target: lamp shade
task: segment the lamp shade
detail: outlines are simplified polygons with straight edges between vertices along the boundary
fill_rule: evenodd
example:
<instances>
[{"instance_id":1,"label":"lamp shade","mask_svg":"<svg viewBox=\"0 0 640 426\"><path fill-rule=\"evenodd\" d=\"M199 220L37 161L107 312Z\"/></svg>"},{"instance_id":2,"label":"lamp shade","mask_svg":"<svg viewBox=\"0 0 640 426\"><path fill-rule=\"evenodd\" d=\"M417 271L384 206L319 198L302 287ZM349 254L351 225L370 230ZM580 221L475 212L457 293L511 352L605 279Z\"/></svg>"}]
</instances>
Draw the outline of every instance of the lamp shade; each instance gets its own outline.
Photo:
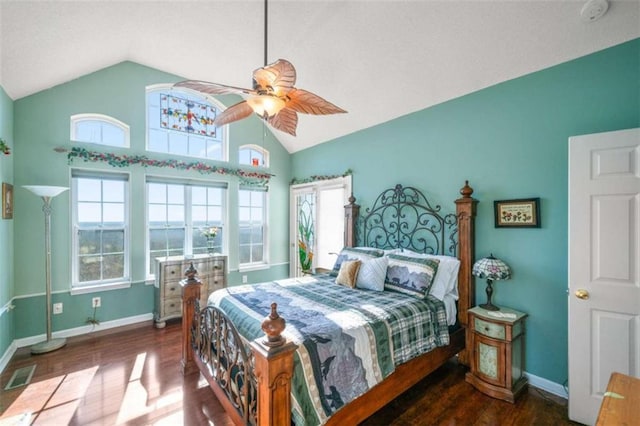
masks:
<instances>
[{"instance_id":1,"label":"lamp shade","mask_svg":"<svg viewBox=\"0 0 640 426\"><path fill-rule=\"evenodd\" d=\"M57 186L33 185L27 185L23 187L38 196L45 197L54 197L69 189L70 188Z\"/></svg>"},{"instance_id":2,"label":"lamp shade","mask_svg":"<svg viewBox=\"0 0 640 426\"><path fill-rule=\"evenodd\" d=\"M508 265L499 259L496 259L492 254L489 257L483 258L475 262L472 269L472 274L479 278L485 278L492 281L503 280L511 279L511 270Z\"/></svg>"}]
</instances>

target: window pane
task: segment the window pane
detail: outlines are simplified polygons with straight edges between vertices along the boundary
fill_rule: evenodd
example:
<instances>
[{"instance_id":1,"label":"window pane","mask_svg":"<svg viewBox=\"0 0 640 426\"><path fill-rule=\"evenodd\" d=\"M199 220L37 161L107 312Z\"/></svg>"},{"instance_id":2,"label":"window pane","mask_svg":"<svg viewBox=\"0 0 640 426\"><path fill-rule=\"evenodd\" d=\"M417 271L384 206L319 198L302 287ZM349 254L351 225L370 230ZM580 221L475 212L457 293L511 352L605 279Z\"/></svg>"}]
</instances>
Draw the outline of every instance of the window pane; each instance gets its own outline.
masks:
<instances>
[{"instance_id":1,"label":"window pane","mask_svg":"<svg viewBox=\"0 0 640 426\"><path fill-rule=\"evenodd\" d=\"M255 227L251 227L251 242L255 244L258 243L262 243L263 241L263 230L262 226L253 226Z\"/></svg>"},{"instance_id":2,"label":"window pane","mask_svg":"<svg viewBox=\"0 0 640 426\"><path fill-rule=\"evenodd\" d=\"M250 191L251 197L251 205L254 207L261 207L263 206L264 192L254 191Z\"/></svg>"},{"instance_id":3,"label":"window pane","mask_svg":"<svg viewBox=\"0 0 640 426\"><path fill-rule=\"evenodd\" d=\"M168 216L168 223L175 225L180 225L184 224L184 209L183 205L177 206L170 205L167 212Z\"/></svg>"},{"instance_id":4,"label":"window pane","mask_svg":"<svg viewBox=\"0 0 640 426\"><path fill-rule=\"evenodd\" d=\"M250 211L251 209L247 207L240 207L239 210L239 218L240 224L247 224L250 222L251 216Z\"/></svg>"},{"instance_id":5,"label":"window pane","mask_svg":"<svg viewBox=\"0 0 640 426\"><path fill-rule=\"evenodd\" d=\"M247 227L240 227L239 230L239 243L242 244L250 244L251 240L251 228Z\"/></svg>"},{"instance_id":6,"label":"window pane","mask_svg":"<svg viewBox=\"0 0 640 426\"><path fill-rule=\"evenodd\" d=\"M193 204L204 205L207 203L207 189L208 188L195 186L191 188L192 192L192 202Z\"/></svg>"},{"instance_id":7,"label":"window pane","mask_svg":"<svg viewBox=\"0 0 640 426\"><path fill-rule=\"evenodd\" d=\"M115 230L113 231L103 231L103 253L124 253L124 230Z\"/></svg>"},{"instance_id":8,"label":"window pane","mask_svg":"<svg viewBox=\"0 0 640 426\"><path fill-rule=\"evenodd\" d=\"M125 197L124 192L125 185L123 181L103 180L103 201L108 202L124 202Z\"/></svg>"},{"instance_id":9,"label":"window pane","mask_svg":"<svg viewBox=\"0 0 640 426\"><path fill-rule=\"evenodd\" d=\"M103 205L103 222L106 224L120 224L124 223L125 219L124 204L118 203L111 203Z\"/></svg>"},{"instance_id":10,"label":"window pane","mask_svg":"<svg viewBox=\"0 0 640 426\"><path fill-rule=\"evenodd\" d=\"M239 198L239 205L242 206L250 206L251 192L252 191L240 190L238 194Z\"/></svg>"},{"instance_id":11,"label":"window pane","mask_svg":"<svg viewBox=\"0 0 640 426\"><path fill-rule=\"evenodd\" d=\"M217 206L213 206L215 207L210 207L206 210L208 210L207 216L208 214L208 220L211 222L216 223L220 223L222 220L222 208Z\"/></svg>"},{"instance_id":12,"label":"window pane","mask_svg":"<svg viewBox=\"0 0 640 426\"><path fill-rule=\"evenodd\" d=\"M217 160L221 160L223 159L223 155L222 142L216 141L208 141L207 144L207 157L211 159Z\"/></svg>"},{"instance_id":13,"label":"window pane","mask_svg":"<svg viewBox=\"0 0 640 426\"><path fill-rule=\"evenodd\" d=\"M184 229L170 229L167 231L168 245L168 249L178 249L182 250L184 246L184 239L185 233Z\"/></svg>"},{"instance_id":14,"label":"window pane","mask_svg":"<svg viewBox=\"0 0 640 426\"><path fill-rule=\"evenodd\" d=\"M154 226L166 224L167 220L166 207L165 205L149 205L149 223Z\"/></svg>"},{"instance_id":15,"label":"window pane","mask_svg":"<svg viewBox=\"0 0 640 426\"><path fill-rule=\"evenodd\" d=\"M150 251L165 250L166 248L166 230L162 229L149 229L150 241Z\"/></svg>"},{"instance_id":16,"label":"window pane","mask_svg":"<svg viewBox=\"0 0 640 426\"><path fill-rule=\"evenodd\" d=\"M184 155L188 154L187 136L183 133L173 132L169 134L169 151L175 154Z\"/></svg>"},{"instance_id":17,"label":"window pane","mask_svg":"<svg viewBox=\"0 0 640 426\"><path fill-rule=\"evenodd\" d=\"M251 164L251 150L249 149L244 148L239 150L239 163L242 164Z\"/></svg>"},{"instance_id":18,"label":"window pane","mask_svg":"<svg viewBox=\"0 0 640 426\"><path fill-rule=\"evenodd\" d=\"M112 125L106 124L102 126L102 143L106 145L113 146L125 146L125 134L122 128Z\"/></svg>"},{"instance_id":19,"label":"window pane","mask_svg":"<svg viewBox=\"0 0 640 426\"><path fill-rule=\"evenodd\" d=\"M117 255L109 255L103 256L104 268L103 279L113 279L123 277L124 273L124 257L121 253Z\"/></svg>"},{"instance_id":20,"label":"window pane","mask_svg":"<svg viewBox=\"0 0 640 426\"><path fill-rule=\"evenodd\" d=\"M100 123L92 120L82 121L76 123L75 128L76 129L75 136L75 140L79 141L97 143L101 142L100 131Z\"/></svg>"},{"instance_id":21,"label":"window pane","mask_svg":"<svg viewBox=\"0 0 640 426\"><path fill-rule=\"evenodd\" d=\"M102 196L101 185L101 180L92 179L78 178L77 181L77 197L78 201L100 201Z\"/></svg>"},{"instance_id":22,"label":"window pane","mask_svg":"<svg viewBox=\"0 0 640 426\"><path fill-rule=\"evenodd\" d=\"M163 131L150 129L149 132L148 147L150 151L163 152L168 152L168 134Z\"/></svg>"},{"instance_id":23,"label":"window pane","mask_svg":"<svg viewBox=\"0 0 640 426\"><path fill-rule=\"evenodd\" d=\"M222 199L223 189L219 188L209 188L207 189L208 193L209 204L217 205L221 205L222 203Z\"/></svg>"},{"instance_id":24,"label":"window pane","mask_svg":"<svg viewBox=\"0 0 640 426\"><path fill-rule=\"evenodd\" d=\"M203 206L193 206L192 209L192 219L194 226L198 223L202 224L202 225L206 224L207 220L207 208Z\"/></svg>"},{"instance_id":25,"label":"window pane","mask_svg":"<svg viewBox=\"0 0 640 426\"><path fill-rule=\"evenodd\" d=\"M189 136L189 146L188 151L191 156L202 157L206 157L206 142L204 138L193 136Z\"/></svg>"},{"instance_id":26,"label":"window pane","mask_svg":"<svg viewBox=\"0 0 640 426\"><path fill-rule=\"evenodd\" d=\"M251 254L251 261L254 262L259 262L263 261L263 247L262 243L257 245L252 245Z\"/></svg>"},{"instance_id":27,"label":"window pane","mask_svg":"<svg viewBox=\"0 0 640 426\"><path fill-rule=\"evenodd\" d=\"M149 203L166 203L167 200L166 195L166 184L159 184L149 183L147 186Z\"/></svg>"},{"instance_id":28,"label":"window pane","mask_svg":"<svg viewBox=\"0 0 640 426\"><path fill-rule=\"evenodd\" d=\"M100 256L89 256L85 257L80 257L79 262L79 282L95 281L99 281L101 277L100 271L101 267Z\"/></svg>"},{"instance_id":29,"label":"window pane","mask_svg":"<svg viewBox=\"0 0 640 426\"><path fill-rule=\"evenodd\" d=\"M241 264L250 262L250 246L246 246L242 245L239 248L239 261Z\"/></svg>"},{"instance_id":30,"label":"window pane","mask_svg":"<svg viewBox=\"0 0 640 426\"><path fill-rule=\"evenodd\" d=\"M93 230L82 230L78 232L79 255L95 254L99 254L100 242L100 235L99 231Z\"/></svg>"},{"instance_id":31,"label":"window pane","mask_svg":"<svg viewBox=\"0 0 640 426\"><path fill-rule=\"evenodd\" d=\"M251 219L252 223L261 223L262 221L263 216L263 212L262 208L252 208L251 211Z\"/></svg>"},{"instance_id":32,"label":"window pane","mask_svg":"<svg viewBox=\"0 0 640 426\"><path fill-rule=\"evenodd\" d=\"M101 205L98 203L88 203L80 202L77 207L78 213L78 223L82 224L95 223L102 223L101 212Z\"/></svg>"},{"instance_id":33,"label":"window pane","mask_svg":"<svg viewBox=\"0 0 640 426\"><path fill-rule=\"evenodd\" d=\"M167 202L170 204L177 204L184 205L184 185L166 185L167 189Z\"/></svg>"}]
</instances>

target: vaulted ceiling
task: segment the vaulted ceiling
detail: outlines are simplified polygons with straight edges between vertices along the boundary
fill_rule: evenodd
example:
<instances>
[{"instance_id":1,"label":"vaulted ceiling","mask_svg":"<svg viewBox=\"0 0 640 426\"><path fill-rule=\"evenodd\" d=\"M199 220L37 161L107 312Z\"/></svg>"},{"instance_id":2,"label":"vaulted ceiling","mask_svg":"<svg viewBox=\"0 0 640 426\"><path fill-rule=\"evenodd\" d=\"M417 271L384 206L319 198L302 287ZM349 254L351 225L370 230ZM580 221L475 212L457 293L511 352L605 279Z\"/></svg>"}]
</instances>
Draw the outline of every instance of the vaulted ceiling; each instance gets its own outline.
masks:
<instances>
[{"instance_id":1,"label":"vaulted ceiling","mask_svg":"<svg viewBox=\"0 0 640 426\"><path fill-rule=\"evenodd\" d=\"M268 0L268 61L285 58L295 65L298 75L297 87L307 89L347 110L348 114L321 117L300 115L296 138L276 130L272 132L291 153L502 82L640 37L640 0L610 0L607 14L592 23L581 20L581 12L587 1L496 0L478 1L444 0L329 0ZM250 88L252 71L264 64L264 0L134 1L40 1L0 0L0 84L12 99L18 99L123 61L132 61L190 79L197 79Z\"/></svg>"}]
</instances>

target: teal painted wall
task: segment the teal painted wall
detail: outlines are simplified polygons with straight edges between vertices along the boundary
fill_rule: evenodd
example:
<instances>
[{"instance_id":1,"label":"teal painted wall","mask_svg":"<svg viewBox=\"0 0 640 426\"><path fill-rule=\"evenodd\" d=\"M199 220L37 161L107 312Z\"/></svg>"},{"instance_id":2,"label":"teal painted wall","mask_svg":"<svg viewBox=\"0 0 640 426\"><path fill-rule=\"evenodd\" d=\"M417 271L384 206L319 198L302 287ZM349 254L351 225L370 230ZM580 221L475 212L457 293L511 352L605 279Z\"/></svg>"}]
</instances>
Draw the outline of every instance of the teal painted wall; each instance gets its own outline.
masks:
<instances>
[{"instance_id":1,"label":"teal painted wall","mask_svg":"<svg viewBox=\"0 0 640 426\"><path fill-rule=\"evenodd\" d=\"M398 183L415 186L424 190L427 197L450 209L466 178L475 190L474 197L479 200L477 222L476 258L493 253L512 267L513 279L494 284L494 302L527 312L526 371L560 384L567 379L567 273L568 227L567 208L568 140L569 136L636 127L640 126L640 38L630 42L535 73L500 84L294 154L292 158L293 176L301 178L316 174L338 174L349 168L353 169L353 192L361 205L369 207L380 190ZM493 200L541 197L541 229L516 229L494 228ZM486 300L484 281L476 280L476 301Z\"/></svg>"},{"instance_id":2,"label":"teal painted wall","mask_svg":"<svg viewBox=\"0 0 640 426\"><path fill-rule=\"evenodd\" d=\"M89 144L77 144L87 149L133 155L145 153L145 87L154 84L177 82L183 78L130 62L124 62L14 102L15 162L15 233L20 236L20 244L13 245L15 259L16 331L16 339L44 332L44 254L43 245L44 219L41 200L20 186L31 184L70 186L70 168L116 170L105 164L86 163L76 160L69 166L65 154L53 152L56 147L69 148L73 146L69 138L69 116L79 113L98 113L110 115L131 126L131 149L111 149ZM101 322L153 312L153 286L145 285L145 225L144 185L145 174L187 177L229 182L228 212L230 285L239 283L237 243L237 191L239 180L233 176L216 174L208 175L167 169L132 166L123 170L130 173L131 191L131 272L133 283L131 288L99 292L103 302L97 316ZM229 162L220 165L237 166L237 149L241 144L254 143L270 150L271 172L277 175L270 180L269 200L270 262L276 266L268 270L247 273L249 281L259 281L262 276L280 278L287 275L288 267L283 267L288 261L288 207L288 185L290 178L290 156L270 132L264 133L260 119L250 118L230 125ZM71 270L70 193L66 192L52 200L52 277L53 299L64 303L64 314L53 316L53 331L85 325L87 317L92 311L90 300L93 294L70 296ZM237 102L237 97L227 97L219 99L227 105ZM168 155L149 153L149 157L161 159L173 158ZM185 156L185 161L195 161Z\"/></svg>"},{"instance_id":3,"label":"teal painted wall","mask_svg":"<svg viewBox=\"0 0 640 426\"><path fill-rule=\"evenodd\" d=\"M0 219L0 313L0 348L0 356L4 353L14 339L13 324L13 314L11 310L3 311L4 307L8 306L14 294L13 284L14 280L13 248L14 234L14 221L10 219ZM0 86L0 137L12 148L14 147L13 128L13 102ZM0 181L12 184L14 183L13 170L14 151L9 155L0 154Z\"/></svg>"}]
</instances>

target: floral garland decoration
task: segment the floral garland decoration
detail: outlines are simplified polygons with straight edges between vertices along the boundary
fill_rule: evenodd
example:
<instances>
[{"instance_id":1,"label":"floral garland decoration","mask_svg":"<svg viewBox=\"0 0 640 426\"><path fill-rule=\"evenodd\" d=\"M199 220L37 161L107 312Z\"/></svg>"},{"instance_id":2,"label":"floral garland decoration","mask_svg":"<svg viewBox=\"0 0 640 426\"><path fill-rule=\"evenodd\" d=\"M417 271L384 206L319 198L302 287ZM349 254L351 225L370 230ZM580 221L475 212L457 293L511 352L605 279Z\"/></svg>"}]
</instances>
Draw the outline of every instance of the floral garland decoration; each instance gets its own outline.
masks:
<instances>
[{"instance_id":1,"label":"floral garland decoration","mask_svg":"<svg viewBox=\"0 0 640 426\"><path fill-rule=\"evenodd\" d=\"M0 139L0 152L1 152L6 155L10 155L10 148L5 141L1 138Z\"/></svg>"},{"instance_id":2,"label":"floral garland decoration","mask_svg":"<svg viewBox=\"0 0 640 426\"><path fill-rule=\"evenodd\" d=\"M139 155L119 155L111 153L105 153L94 151L89 151L83 148L74 147L69 150L62 148L54 148L56 152L66 152L69 164L71 164L75 158L81 159L86 162L103 162L113 167L121 168L135 165L139 165L143 167L150 167L169 168L179 170L189 171L194 170L202 174L213 174L213 173L238 177L246 184L253 185L266 185L273 175L268 173L244 170L240 169L210 165L200 161L188 162L173 159L165 160L157 160Z\"/></svg>"},{"instance_id":3,"label":"floral garland decoration","mask_svg":"<svg viewBox=\"0 0 640 426\"><path fill-rule=\"evenodd\" d=\"M307 183L318 181L329 180L333 179L347 176L352 175L352 169L347 169L343 174L339 175L313 175L307 178L300 179L294 178L290 181L290 185Z\"/></svg>"}]
</instances>

